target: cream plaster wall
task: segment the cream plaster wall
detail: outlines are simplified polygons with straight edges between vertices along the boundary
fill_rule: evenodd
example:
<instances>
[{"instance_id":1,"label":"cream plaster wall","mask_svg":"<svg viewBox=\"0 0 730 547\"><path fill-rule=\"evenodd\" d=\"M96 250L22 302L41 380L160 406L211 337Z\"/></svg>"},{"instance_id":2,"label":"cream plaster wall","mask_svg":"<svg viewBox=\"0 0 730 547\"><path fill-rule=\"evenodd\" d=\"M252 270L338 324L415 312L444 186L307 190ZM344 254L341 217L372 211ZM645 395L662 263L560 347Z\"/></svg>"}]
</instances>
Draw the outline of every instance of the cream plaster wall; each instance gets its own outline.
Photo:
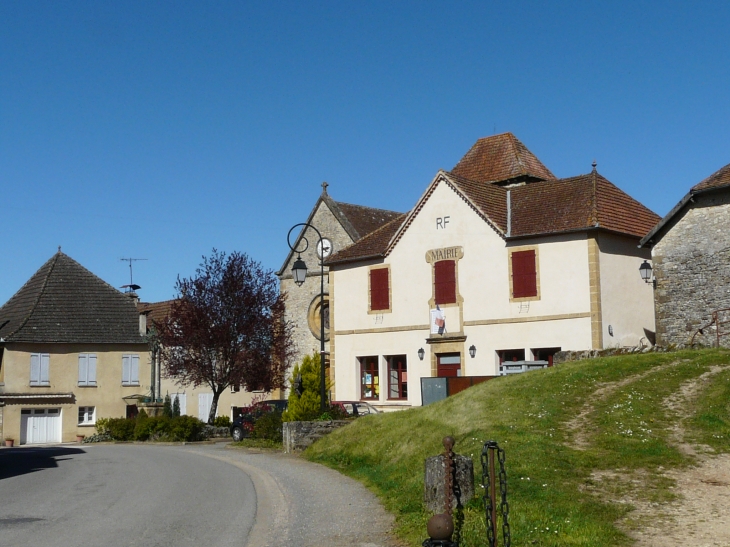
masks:
<instances>
[{"instance_id":1,"label":"cream plaster wall","mask_svg":"<svg viewBox=\"0 0 730 547\"><path fill-rule=\"evenodd\" d=\"M651 263L651 254L649 249L639 249L636 239L607 234L601 234L598 239L600 254L600 266L603 342L604 347L636 346L645 335L643 329L655 331L654 302L654 293L652 285L644 282L640 277L639 268L645 259ZM609 324L612 328L613 335L609 335Z\"/></svg>"},{"instance_id":2,"label":"cream plaster wall","mask_svg":"<svg viewBox=\"0 0 730 547\"><path fill-rule=\"evenodd\" d=\"M9 436L20 442L21 409L46 408L61 408L62 442L76 441L76 435L90 435L96 432L93 425L78 425L78 410L80 406L95 406L96 418L107 417L124 417L126 413L126 404L122 397L138 394L150 394L150 358L147 344L135 345L92 345L58 344L31 345L25 344L10 344L4 349L2 366L5 370L5 393L39 394L73 393L72 398L58 399L7 400L4 408L3 437ZM30 386L30 362L32 353L49 353L49 386ZM78 357L80 353L92 353L97 355L96 378L97 387L78 386ZM122 386L122 357L126 354L139 354L139 386Z\"/></svg>"},{"instance_id":3,"label":"cream plaster wall","mask_svg":"<svg viewBox=\"0 0 730 547\"><path fill-rule=\"evenodd\" d=\"M198 418L199 416L199 394L206 393L212 394L213 390L207 386L200 386L196 387L180 385L172 379L168 378L162 378L161 387L161 396L164 400L165 395L176 393L185 393L186 397L186 410L185 414ZM232 419L234 418L233 411L233 407L240 407L249 406L254 400L271 399L272 394L256 393L252 393L242 389L234 393L228 387L220 396L217 409L216 416L227 416Z\"/></svg>"},{"instance_id":4,"label":"cream plaster wall","mask_svg":"<svg viewBox=\"0 0 730 547\"><path fill-rule=\"evenodd\" d=\"M334 293L336 393L338 399L360 398L360 375L357 357L379 355L381 382L387 383L385 355L408 355L409 405L421 405L420 377L434 375L435 353L459 350L462 355L462 375L498 375L498 350L524 349L526 358L533 359L532 349L559 347L564 350L584 350L593 348L591 320L591 277L589 269L589 242L586 232L512 241L507 242L454 191L445 182L439 182L392 251L382 262L390 267L392 303L390 313L368 314L368 270L374 262L335 266L330 273ZM604 322L609 319L624 341L644 335L641 327L653 324L651 294L644 295L637 286L628 291L623 287L634 274L638 280L639 252L624 240L607 236L602 239L601 273ZM433 295L432 265L425 259L429 250L458 247L457 274L457 304L445 307L447 335L462 337L443 345L438 343L438 335L429 335L429 303ZM537 250L539 297L518 302L510 300L510 253L527 247ZM468 349L472 344L478 349L475 359L468 357ZM388 406L387 393L383 387L379 403ZM417 351L422 347L427 352L424 361L418 360Z\"/></svg>"}]
</instances>

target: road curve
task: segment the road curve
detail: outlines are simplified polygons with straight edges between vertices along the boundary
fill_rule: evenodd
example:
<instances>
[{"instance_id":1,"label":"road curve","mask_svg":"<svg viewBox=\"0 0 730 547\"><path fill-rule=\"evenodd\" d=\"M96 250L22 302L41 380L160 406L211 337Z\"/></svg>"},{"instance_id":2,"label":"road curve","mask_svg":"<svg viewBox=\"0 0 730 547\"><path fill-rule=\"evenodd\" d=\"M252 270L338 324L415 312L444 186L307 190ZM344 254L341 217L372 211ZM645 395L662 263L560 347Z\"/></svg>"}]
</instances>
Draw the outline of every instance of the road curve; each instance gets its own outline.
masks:
<instances>
[{"instance_id":1,"label":"road curve","mask_svg":"<svg viewBox=\"0 0 730 547\"><path fill-rule=\"evenodd\" d=\"M182 546L239 547L244 543L255 518L256 497L249 477L243 473L231 473L230 465L208 458L203 458L177 447L117 444L113 445L86 445L7 449L0 450L0 544L4 547L112 546L178 547Z\"/></svg>"},{"instance_id":2,"label":"road curve","mask_svg":"<svg viewBox=\"0 0 730 547\"><path fill-rule=\"evenodd\" d=\"M111 546L179 547L183 546L230 547L316 546L321 547L392 547L400 545L389 533L393 522L372 493L360 484L329 469L292 456L227 448L223 445L176 445L117 444L113 445L70 445L0 450L0 545L4 547Z\"/></svg>"},{"instance_id":3,"label":"road curve","mask_svg":"<svg viewBox=\"0 0 730 547\"><path fill-rule=\"evenodd\" d=\"M247 547L278 547L282 546L313 547L394 547L403 545L392 536L393 517L385 511L375 496L361 484L326 467L287 454L235 449L220 445L198 445L187 448L192 452L227 462L243 470L252 480L256 491L258 509Z\"/></svg>"}]
</instances>

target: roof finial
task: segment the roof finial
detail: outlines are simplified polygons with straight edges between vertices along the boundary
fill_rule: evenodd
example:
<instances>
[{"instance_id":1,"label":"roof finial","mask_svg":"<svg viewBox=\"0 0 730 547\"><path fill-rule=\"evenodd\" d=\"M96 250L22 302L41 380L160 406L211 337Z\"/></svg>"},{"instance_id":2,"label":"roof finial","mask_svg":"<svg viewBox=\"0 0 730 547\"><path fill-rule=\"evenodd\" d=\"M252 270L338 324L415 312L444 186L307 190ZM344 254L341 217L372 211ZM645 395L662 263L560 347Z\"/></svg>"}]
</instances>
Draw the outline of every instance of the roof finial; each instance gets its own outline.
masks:
<instances>
[{"instance_id":1,"label":"roof finial","mask_svg":"<svg viewBox=\"0 0 730 547\"><path fill-rule=\"evenodd\" d=\"M58 253L62 252L61 251L61 247L59 244L58 249Z\"/></svg>"},{"instance_id":2,"label":"roof finial","mask_svg":"<svg viewBox=\"0 0 730 547\"><path fill-rule=\"evenodd\" d=\"M327 188L329 185L326 181L321 184L323 191L322 189L322 194L325 195L327 195Z\"/></svg>"},{"instance_id":3,"label":"roof finial","mask_svg":"<svg viewBox=\"0 0 730 547\"><path fill-rule=\"evenodd\" d=\"M592 163L593 171L594 172L596 172L597 163L595 159L594 159Z\"/></svg>"}]
</instances>

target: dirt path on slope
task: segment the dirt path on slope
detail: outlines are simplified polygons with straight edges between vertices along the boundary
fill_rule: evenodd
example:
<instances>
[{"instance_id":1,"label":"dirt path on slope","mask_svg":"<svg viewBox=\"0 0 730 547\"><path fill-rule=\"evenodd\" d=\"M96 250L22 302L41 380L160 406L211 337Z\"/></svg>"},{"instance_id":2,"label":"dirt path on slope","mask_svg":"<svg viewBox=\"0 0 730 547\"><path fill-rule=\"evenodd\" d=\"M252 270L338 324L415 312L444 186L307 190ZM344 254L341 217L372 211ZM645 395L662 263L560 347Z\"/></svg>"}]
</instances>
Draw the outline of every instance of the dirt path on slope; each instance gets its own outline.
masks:
<instances>
[{"instance_id":1,"label":"dirt path on slope","mask_svg":"<svg viewBox=\"0 0 730 547\"><path fill-rule=\"evenodd\" d=\"M578 450L585 450L589 445L589 431L593 431L588 420L589 415L594 411L596 401L600 401L605 399L619 389L653 374L677 365L681 361L676 361L667 364L652 368L642 373L630 376L616 382L609 382L597 384L597 388L591 395L576 416L565 424L566 429L571 435L571 440L566 443L570 448Z\"/></svg>"},{"instance_id":2,"label":"dirt path on slope","mask_svg":"<svg viewBox=\"0 0 730 547\"><path fill-rule=\"evenodd\" d=\"M693 445L686 442L683 422L688 416L687 409L692 401L697 398L711 378L730 367L724 366L713 366L710 370L697 378L682 384L679 390L663 401L664 407L678 418L670 432L670 441L683 453L695 459L696 464L688 469L667 471L663 475L675 481L678 499L668 504L637 504L637 509L630 517L650 524L628 533L637 540L636 547L666 547L690 545L694 547L727 547L730 543L730 454L713 455L709 447Z\"/></svg>"},{"instance_id":3,"label":"dirt path on slope","mask_svg":"<svg viewBox=\"0 0 730 547\"><path fill-rule=\"evenodd\" d=\"M695 465L686 469L664 471L662 476L674 481L677 500L667 503L653 503L635 498L625 490L609 491L619 482L630 484L629 492L642 488L643 480L640 475L629 476L620 472L597 471L591 478L595 487L587 488L596 494L619 503L631 504L635 508L620 525L636 542L636 547L669 547L689 545L696 547L730 547L730 454L713 455L711 447L693 445L686 441L684 422L689 416L688 409L714 376L730 367L726 366L714 366L700 376L682 384L678 390L663 401L663 407L677 418L669 432L669 442L695 461ZM598 401L604 400L620 389L655 373L679 365L679 360L614 382L599 384L576 416L565 424L571 438L567 446L584 451L589 445L589 435L593 431L589 417Z\"/></svg>"}]
</instances>

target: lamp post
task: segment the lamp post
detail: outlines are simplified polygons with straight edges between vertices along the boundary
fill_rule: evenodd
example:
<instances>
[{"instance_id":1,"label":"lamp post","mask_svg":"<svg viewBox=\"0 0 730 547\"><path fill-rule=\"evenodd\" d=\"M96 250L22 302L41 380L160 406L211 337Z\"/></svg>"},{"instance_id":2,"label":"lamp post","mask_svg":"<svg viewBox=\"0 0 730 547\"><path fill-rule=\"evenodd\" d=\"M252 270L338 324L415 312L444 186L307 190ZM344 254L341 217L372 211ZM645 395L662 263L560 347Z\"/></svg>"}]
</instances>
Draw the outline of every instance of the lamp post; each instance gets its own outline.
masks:
<instances>
[{"instance_id":1,"label":"lamp post","mask_svg":"<svg viewBox=\"0 0 730 547\"><path fill-rule=\"evenodd\" d=\"M309 246L309 242L303 234L299 243L304 242L304 248L300 249L292 246L291 239L292 231L299 227L312 229L318 235L318 248L324 248L323 239L319 231L313 225L306 223L298 223L289 230L287 237L287 242L291 250L298 254L292 268L292 273L294 281L299 287L306 281L307 267L305 263L301 258L301 253L305 252ZM324 290L324 255L320 260L320 366L320 409L323 414L326 410L325 363Z\"/></svg>"}]
</instances>

